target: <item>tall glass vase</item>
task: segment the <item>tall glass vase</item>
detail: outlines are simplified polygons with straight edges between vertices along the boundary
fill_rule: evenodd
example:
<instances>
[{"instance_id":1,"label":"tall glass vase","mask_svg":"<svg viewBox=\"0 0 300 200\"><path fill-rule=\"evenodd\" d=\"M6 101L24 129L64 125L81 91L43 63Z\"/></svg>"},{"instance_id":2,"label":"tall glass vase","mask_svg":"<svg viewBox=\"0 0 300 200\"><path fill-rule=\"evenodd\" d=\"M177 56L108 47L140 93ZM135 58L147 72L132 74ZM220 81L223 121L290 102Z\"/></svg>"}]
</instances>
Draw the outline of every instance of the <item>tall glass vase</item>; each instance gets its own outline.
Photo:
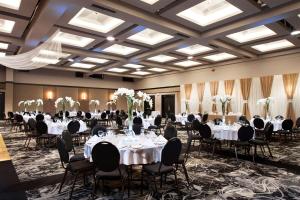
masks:
<instances>
[{"instance_id":1,"label":"tall glass vase","mask_svg":"<svg viewBox=\"0 0 300 200\"><path fill-rule=\"evenodd\" d=\"M226 105L225 101L224 104L222 101L222 120L224 124L225 122L225 115Z\"/></svg>"},{"instance_id":2,"label":"tall glass vase","mask_svg":"<svg viewBox=\"0 0 300 200\"><path fill-rule=\"evenodd\" d=\"M131 98L127 98L127 102L128 114L128 126L129 132L132 132L133 120L133 100Z\"/></svg>"}]
</instances>

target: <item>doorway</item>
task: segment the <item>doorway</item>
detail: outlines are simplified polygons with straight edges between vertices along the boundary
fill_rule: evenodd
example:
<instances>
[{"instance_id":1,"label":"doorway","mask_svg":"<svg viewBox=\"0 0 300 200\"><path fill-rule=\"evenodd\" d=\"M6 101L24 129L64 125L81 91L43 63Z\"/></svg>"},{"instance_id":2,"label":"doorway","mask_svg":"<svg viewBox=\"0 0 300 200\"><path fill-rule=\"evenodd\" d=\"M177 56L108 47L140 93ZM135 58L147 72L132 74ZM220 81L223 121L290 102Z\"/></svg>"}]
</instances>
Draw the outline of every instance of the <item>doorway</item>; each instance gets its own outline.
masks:
<instances>
[{"instance_id":1,"label":"doorway","mask_svg":"<svg viewBox=\"0 0 300 200\"><path fill-rule=\"evenodd\" d=\"M175 114L175 95L162 95L162 99L161 99L162 104L161 109L162 117L166 117L166 115L170 115L171 113Z\"/></svg>"},{"instance_id":2,"label":"doorway","mask_svg":"<svg viewBox=\"0 0 300 200\"><path fill-rule=\"evenodd\" d=\"M5 107L5 93L4 92L0 92L0 120L3 120L4 119Z\"/></svg>"}]
</instances>

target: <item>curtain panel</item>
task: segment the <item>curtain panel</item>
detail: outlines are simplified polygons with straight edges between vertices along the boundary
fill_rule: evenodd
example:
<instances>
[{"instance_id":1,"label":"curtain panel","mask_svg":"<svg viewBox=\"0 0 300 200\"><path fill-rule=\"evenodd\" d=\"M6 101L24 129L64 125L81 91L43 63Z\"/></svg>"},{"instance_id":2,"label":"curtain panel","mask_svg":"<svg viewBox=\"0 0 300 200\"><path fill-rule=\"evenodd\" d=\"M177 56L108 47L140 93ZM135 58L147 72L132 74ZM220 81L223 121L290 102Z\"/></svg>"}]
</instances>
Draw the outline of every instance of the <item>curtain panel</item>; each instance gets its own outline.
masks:
<instances>
[{"instance_id":1,"label":"curtain panel","mask_svg":"<svg viewBox=\"0 0 300 200\"><path fill-rule=\"evenodd\" d=\"M293 98L294 96L297 83L299 74L284 74L283 76L283 80L284 86L288 101L287 111L286 118L290 118L291 119L295 122L296 116L295 118L295 113L293 105Z\"/></svg>"},{"instance_id":2,"label":"curtain panel","mask_svg":"<svg viewBox=\"0 0 300 200\"><path fill-rule=\"evenodd\" d=\"M225 90L225 94L229 96L232 96L234 85L235 81L233 80L225 80L224 82ZM227 104L227 111L226 109L227 114L231 112L232 112L231 102L230 100Z\"/></svg>"},{"instance_id":3,"label":"curtain panel","mask_svg":"<svg viewBox=\"0 0 300 200\"><path fill-rule=\"evenodd\" d=\"M212 97L217 95L218 93L219 81L211 81L210 83L210 87L211 95ZM213 113L217 113L217 109L216 102L213 102L212 105L212 111Z\"/></svg>"},{"instance_id":4,"label":"curtain panel","mask_svg":"<svg viewBox=\"0 0 300 200\"><path fill-rule=\"evenodd\" d=\"M273 76L263 76L265 77L260 77L261 89L263 97L264 98L266 98L270 97L272 88L273 80ZM266 119L268 112L267 114L265 107L264 109L263 115Z\"/></svg>"},{"instance_id":5,"label":"curtain panel","mask_svg":"<svg viewBox=\"0 0 300 200\"><path fill-rule=\"evenodd\" d=\"M201 83L197 83L197 88L199 103L199 109L198 109L201 114L203 110L202 104L204 95L205 83L206 82L199 82Z\"/></svg>"},{"instance_id":6,"label":"curtain panel","mask_svg":"<svg viewBox=\"0 0 300 200\"><path fill-rule=\"evenodd\" d=\"M248 102L250 91L252 80L251 78L248 78L244 79L240 79L241 89L241 91L244 103L243 101L243 112L242 110L243 115L247 117L247 119L250 119L250 114Z\"/></svg>"}]
</instances>

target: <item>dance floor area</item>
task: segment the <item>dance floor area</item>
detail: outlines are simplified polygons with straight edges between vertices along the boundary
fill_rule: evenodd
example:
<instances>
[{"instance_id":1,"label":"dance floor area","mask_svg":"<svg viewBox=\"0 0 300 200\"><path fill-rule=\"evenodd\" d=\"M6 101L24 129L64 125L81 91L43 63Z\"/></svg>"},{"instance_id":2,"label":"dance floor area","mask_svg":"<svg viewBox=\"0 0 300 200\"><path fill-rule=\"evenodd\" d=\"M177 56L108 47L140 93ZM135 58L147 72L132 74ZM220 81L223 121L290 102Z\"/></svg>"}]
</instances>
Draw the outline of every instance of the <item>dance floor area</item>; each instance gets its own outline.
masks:
<instances>
[{"instance_id":1,"label":"dance floor area","mask_svg":"<svg viewBox=\"0 0 300 200\"><path fill-rule=\"evenodd\" d=\"M239 158L239 162L235 161L234 150L225 144L222 145L222 150L217 150L213 157L210 148L205 148L205 145L199 152L197 142L192 148L187 161L186 165L190 180L190 184L187 183L183 171L180 167L177 173L179 181L179 191L175 190L173 174L168 176L161 189L158 183L158 193L154 192L154 183L148 182L149 189L145 186L143 195L140 194L140 181L132 182L130 188L130 197L128 198L126 191L124 198L133 199L233 199L297 199L300 195L300 137L288 143L282 143L275 141L271 143L271 147L273 158L263 157L260 151L258 151L259 156L256 160L256 164L252 162L252 156L244 155L240 151ZM62 192L58 194L59 185L63 175L64 170L61 166L58 152L56 148L24 149L25 134L21 132L10 132L10 128L5 128L2 124L0 131L2 133L14 166L21 183L13 189L25 189L28 199L68 199L72 181L68 180L64 186ZM97 199L120 199L122 193L117 183L109 182L104 185L105 196L98 189ZM90 199L93 185L93 179L89 177L88 183L85 187L81 180L77 182L73 195L73 199ZM179 130L178 135L183 144L183 152L186 147L187 135L185 130ZM133 178L139 178L140 174L140 167L134 167ZM76 146L76 152L83 153L83 146ZM34 147L34 142L30 145Z\"/></svg>"}]
</instances>

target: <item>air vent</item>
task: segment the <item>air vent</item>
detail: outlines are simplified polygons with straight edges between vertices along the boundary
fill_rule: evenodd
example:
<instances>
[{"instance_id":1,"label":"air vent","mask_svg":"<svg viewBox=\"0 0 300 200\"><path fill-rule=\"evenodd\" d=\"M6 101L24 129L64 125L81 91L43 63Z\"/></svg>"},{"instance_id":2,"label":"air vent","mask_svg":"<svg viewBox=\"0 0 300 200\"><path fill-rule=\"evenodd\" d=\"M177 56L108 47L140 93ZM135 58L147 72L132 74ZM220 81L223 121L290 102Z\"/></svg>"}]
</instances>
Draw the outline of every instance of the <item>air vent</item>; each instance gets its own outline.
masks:
<instances>
[{"instance_id":1,"label":"air vent","mask_svg":"<svg viewBox=\"0 0 300 200\"><path fill-rule=\"evenodd\" d=\"M17 70L20 72L29 73L31 71L29 70Z\"/></svg>"},{"instance_id":2,"label":"air vent","mask_svg":"<svg viewBox=\"0 0 300 200\"><path fill-rule=\"evenodd\" d=\"M134 82L134 78L126 77L122 77L122 80L125 82Z\"/></svg>"},{"instance_id":3,"label":"air vent","mask_svg":"<svg viewBox=\"0 0 300 200\"><path fill-rule=\"evenodd\" d=\"M84 73L82 72L75 72L75 77L79 78L83 78L84 77Z\"/></svg>"},{"instance_id":4,"label":"air vent","mask_svg":"<svg viewBox=\"0 0 300 200\"><path fill-rule=\"evenodd\" d=\"M97 79L104 79L104 75L102 74L93 74L89 76L89 77Z\"/></svg>"}]
</instances>

